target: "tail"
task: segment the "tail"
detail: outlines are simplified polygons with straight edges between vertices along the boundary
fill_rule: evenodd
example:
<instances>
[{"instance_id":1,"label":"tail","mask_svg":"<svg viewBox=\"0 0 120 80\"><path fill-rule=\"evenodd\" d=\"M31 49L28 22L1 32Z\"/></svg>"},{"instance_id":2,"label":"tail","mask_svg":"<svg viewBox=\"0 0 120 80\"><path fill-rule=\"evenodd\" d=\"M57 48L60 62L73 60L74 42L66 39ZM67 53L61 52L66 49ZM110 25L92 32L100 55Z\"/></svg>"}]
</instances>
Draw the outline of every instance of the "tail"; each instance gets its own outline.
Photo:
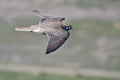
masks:
<instances>
[{"instance_id":1,"label":"tail","mask_svg":"<svg viewBox=\"0 0 120 80\"><path fill-rule=\"evenodd\" d=\"M15 29L16 31L20 31L31 32L32 30L32 28L30 27L16 27Z\"/></svg>"}]
</instances>

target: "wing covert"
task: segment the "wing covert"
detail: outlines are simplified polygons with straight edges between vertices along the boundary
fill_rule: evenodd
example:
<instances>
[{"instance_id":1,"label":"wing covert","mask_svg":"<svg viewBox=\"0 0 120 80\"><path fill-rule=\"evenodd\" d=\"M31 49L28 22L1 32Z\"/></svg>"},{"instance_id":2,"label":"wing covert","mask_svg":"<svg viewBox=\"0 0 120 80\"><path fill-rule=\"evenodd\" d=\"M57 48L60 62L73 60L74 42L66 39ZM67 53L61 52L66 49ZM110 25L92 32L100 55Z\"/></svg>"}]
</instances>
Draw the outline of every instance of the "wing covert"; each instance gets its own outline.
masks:
<instances>
[{"instance_id":1,"label":"wing covert","mask_svg":"<svg viewBox=\"0 0 120 80\"><path fill-rule=\"evenodd\" d=\"M47 34L49 38L48 44L46 52L46 54L50 54L49 53L54 51L58 49L62 44L63 46L63 43L67 40L69 36L69 32L65 31L60 35L55 35L52 33L47 33Z\"/></svg>"}]
</instances>

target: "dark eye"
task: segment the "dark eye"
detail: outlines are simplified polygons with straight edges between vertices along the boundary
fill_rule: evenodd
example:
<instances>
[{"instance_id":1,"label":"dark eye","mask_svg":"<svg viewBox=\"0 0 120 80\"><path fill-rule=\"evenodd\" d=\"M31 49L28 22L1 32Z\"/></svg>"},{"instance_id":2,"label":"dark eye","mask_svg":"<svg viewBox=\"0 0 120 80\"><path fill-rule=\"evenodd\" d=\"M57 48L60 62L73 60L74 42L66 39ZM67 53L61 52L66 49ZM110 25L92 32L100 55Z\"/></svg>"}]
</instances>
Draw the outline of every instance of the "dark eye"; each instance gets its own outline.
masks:
<instances>
[{"instance_id":1,"label":"dark eye","mask_svg":"<svg viewBox=\"0 0 120 80\"><path fill-rule=\"evenodd\" d=\"M66 26L67 30L69 27L70 26Z\"/></svg>"},{"instance_id":2,"label":"dark eye","mask_svg":"<svg viewBox=\"0 0 120 80\"><path fill-rule=\"evenodd\" d=\"M68 31L72 29L71 25L67 25L61 28L65 29L64 30Z\"/></svg>"},{"instance_id":3,"label":"dark eye","mask_svg":"<svg viewBox=\"0 0 120 80\"><path fill-rule=\"evenodd\" d=\"M71 25L69 25L67 26L69 30L72 29Z\"/></svg>"}]
</instances>

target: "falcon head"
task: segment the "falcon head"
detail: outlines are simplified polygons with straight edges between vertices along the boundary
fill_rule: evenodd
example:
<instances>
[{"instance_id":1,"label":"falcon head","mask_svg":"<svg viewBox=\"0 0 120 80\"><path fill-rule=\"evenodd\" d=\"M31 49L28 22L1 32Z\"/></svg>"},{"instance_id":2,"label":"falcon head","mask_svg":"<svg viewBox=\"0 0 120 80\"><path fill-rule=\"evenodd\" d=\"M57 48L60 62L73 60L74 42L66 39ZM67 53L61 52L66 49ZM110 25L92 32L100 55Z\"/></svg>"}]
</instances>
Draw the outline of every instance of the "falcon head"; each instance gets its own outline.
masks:
<instances>
[{"instance_id":1,"label":"falcon head","mask_svg":"<svg viewBox=\"0 0 120 80\"><path fill-rule=\"evenodd\" d=\"M68 31L73 29L71 25L66 25L62 27L65 31Z\"/></svg>"}]
</instances>

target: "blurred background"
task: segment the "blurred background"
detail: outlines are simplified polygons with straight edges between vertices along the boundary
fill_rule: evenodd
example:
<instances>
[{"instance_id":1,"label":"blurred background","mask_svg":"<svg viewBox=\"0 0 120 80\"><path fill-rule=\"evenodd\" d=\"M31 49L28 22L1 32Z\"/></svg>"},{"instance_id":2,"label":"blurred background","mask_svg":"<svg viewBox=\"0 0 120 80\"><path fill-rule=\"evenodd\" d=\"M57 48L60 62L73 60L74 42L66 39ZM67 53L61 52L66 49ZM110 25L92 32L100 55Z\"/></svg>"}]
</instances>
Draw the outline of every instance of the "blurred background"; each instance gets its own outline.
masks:
<instances>
[{"instance_id":1,"label":"blurred background","mask_svg":"<svg viewBox=\"0 0 120 80\"><path fill-rule=\"evenodd\" d=\"M58 80L112 80L120 80L120 0L0 0L0 80ZM32 33L20 32L15 31L14 28L17 27L29 26L34 24L38 24L40 18L31 13L32 9L36 9L44 13L57 16L64 17L66 18L65 22L71 24L74 29L69 33L71 33L70 38L66 41L64 45L56 51L48 55L44 54L46 49L47 43L47 37L42 35L37 35Z\"/></svg>"}]
</instances>

